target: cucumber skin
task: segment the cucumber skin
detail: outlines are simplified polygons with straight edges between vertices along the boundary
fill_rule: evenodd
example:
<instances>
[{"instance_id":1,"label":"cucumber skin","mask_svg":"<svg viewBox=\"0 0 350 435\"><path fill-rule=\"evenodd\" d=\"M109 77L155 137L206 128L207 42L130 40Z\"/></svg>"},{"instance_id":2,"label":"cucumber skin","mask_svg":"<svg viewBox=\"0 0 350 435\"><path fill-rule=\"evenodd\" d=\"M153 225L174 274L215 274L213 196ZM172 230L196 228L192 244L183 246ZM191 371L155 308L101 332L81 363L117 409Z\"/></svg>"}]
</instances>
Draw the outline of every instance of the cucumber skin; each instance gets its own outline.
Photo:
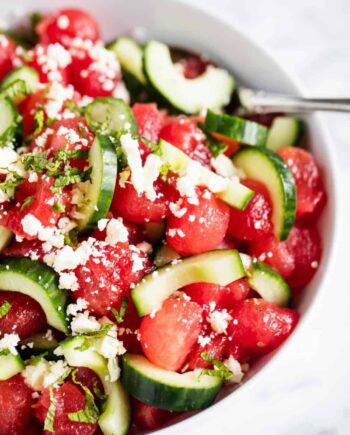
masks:
<instances>
[{"instance_id":1,"label":"cucumber skin","mask_svg":"<svg viewBox=\"0 0 350 435\"><path fill-rule=\"evenodd\" d=\"M15 273L23 276L24 279L32 281L33 283L42 287L51 301L55 301L54 306L61 324L61 331L67 333L68 331L68 327L65 309L67 298L67 294L65 290L58 288L58 278L56 273L52 269L38 261L34 261L27 258L17 257L12 257L10 258L5 258L1 260L0 269L0 275ZM10 290L7 288L1 288L0 290ZM48 324L50 324L50 319L47 318ZM15 291L21 291L21 288ZM60 306L61 310L57 310ZM41 278L39 281L39 275ZM56 329L58 329L56 324Z\"/></svg>"},{"instance_id":2,"label":"cucumber skin","mask_svg":"<svg viewBox=\"0 0 350 435\"><path fill-rule=\"evenodd\" d=\"M284 199L285 210L283 211L284 217L283 225L279 233L274 235L280 240L286 240L295 222L296 212L296 191L294 179L288 167L280 156L265 147L245 147L236 153L233 157L233 162L239 167L238 161L240 157L250 153L254 153L258 152L270 159L270 161L273 166L275 171L282 175L282 187ZM251 177L248 178L255 178Z\"/></svg>"},{"instance_id":3,"label":"cucumber skin","mask_svg":"<svg viewBox=\"0 0 350 435\"><path fill-rule=\"evenodd\" d=\"M79 225L79 229L84 233L94 231L99 220L105 218L108 214L113 197L115 188L118 169L118 159L113 145L108 136L98 135L94 138L100 142L100 157L103 162L103 167L102 182L98 199L96 206L97 210L94 208L93 212L89 217L88 221ZM89 163L93 165L93 161Z\"/></svg>"},{"instance_id":4,"label":"cucumber skin","mask_svg":"<svg viewBox=\"0 0 350 435\"><path fill-rule=\"evenodd\" d=\"M159 383L147 377L129 364L128 364L127 356L122 358L122 374L121 381L128 393L137 399L143 402L156 407L172 411L192 411L209 407L214 401L223 383L219 382L217 386L205 389L193 389L182 387L179 388Z\"/></svg>"},{"instance_id":5,"label":"cucumber skin","mask_svg":"<svg viewBox=\"0 0 350 435\"><path fill-rule=\"evenodd\" d=\"M291 297L291 292L289 287L287 283L276 270L271 267L265 263L256 259L253 259L252 264L252 270L247 273L248 279L247 278L248 283L252 289L256 291L262 298L270 302L282 307L287 307L290 305ZM261 273L267 275L276 282L277 280L279 284L284 293L282 297L278 298L278 303L276 298L273 299L265 297L254 284L254 273Z\"/></svg>"},{"instance_id":6,"label":"cucumber skin","mask_svg":"<svg viewBox=\"0 0 350 435\"><path fill-rule=\"evenodd\" d=\"M252 121L246 120L242 118L232 116L225 114L218 114L209 109L205 120L204 129L210 132L214 132L246 145L259 146L265 146L267 141L268 133L268 129L264 126Z\"/></svg>"}]
</instances>

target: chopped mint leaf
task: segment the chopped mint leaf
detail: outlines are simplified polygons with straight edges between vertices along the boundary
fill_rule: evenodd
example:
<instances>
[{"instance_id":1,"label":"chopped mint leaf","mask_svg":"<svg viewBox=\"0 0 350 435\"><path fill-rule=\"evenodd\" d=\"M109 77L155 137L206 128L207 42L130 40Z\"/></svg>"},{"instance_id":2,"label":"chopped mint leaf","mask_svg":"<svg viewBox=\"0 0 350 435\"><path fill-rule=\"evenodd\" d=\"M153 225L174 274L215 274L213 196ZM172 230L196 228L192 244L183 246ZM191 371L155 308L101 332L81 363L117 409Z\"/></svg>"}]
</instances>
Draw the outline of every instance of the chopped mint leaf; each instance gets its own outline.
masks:
<instances>
[{"instance_id":1,"label":"chopped mint leaf","mask_svg":"<svg viewBox=\"0 0 350 435\"><path fill-rule=\"evenodd\" d=\"M73 112L75 112L81 116L84 116L85 114L85 107L80 107L73 103L75 102L71 101L67 101L64 103L64 107L72 111Z\"/></svg>"},{"instance_id":2,"label":"chopped mint leaf","mask_svg":"<svg viewBox=\"0 0 350 435\"><path fill-rule=\"evenodd\" d=\"M23 203L20 209L21 213L24 210L31 204L35 201L35 198L31 196L30 196L26 198Z\"/></svg>"},{"instance_id":3,"label":"chopped mint leaf","mask_svg":"<svg viewBox=\"0 0 350 435\"><path fill-rule=\"evenodd\" d=\"M70 232L64 235L64 240L65 244L72 246L76 246L78 243L78 232L79 232L77 228L73 228Z\"/></svg>"},{"instance_id":4,"label":"chopped mint leaf","mask_svg":"<svg viewBox=\"0 0 350 435\"><path fill-rule=\"evenodd\" d=\"M96 397L100 400L105 400L106 396L101 390L99 387L99 383L97 379L95 378L93 378L93 391Z\"/></svg>"},{"instance_id":5,"label":"chopped mint leaf","mask_svg":"<svg viewBox=\"0 0 350 435\"><path fill-rule=\"evenodd\" d=\"M12 172L9 178L8 178L4 181L0 183L0 188L10 199L14 199L15 190L24 180L24 178L19 175L15 172Z\"/></svg>"},{"instance_id":6,"label":"chopped mint leaf","mask_svg":"<svg viewBox=\"0 0 350 435\"><path fill-rule=\"evenodd\" d=\"M202 352L200 356L202 356L200 357L214 366L214 369L202 369L201 372L200 376L203 375L209 375L222 378L224 380L229 379L234 374L225 365L224 363L216 359L211 357L208 352Z\"/></svg>"},{"instance_id":7,"label":"chopped mint leaf","mask_svg":"<svg viewBox=\"0 0 350 435\"><path fill-rule=\"evenodd\" d=\"M29 142L35 137L39 135L43 129L45 125L45 117L44 110L42 109L38 109L34 116L34 128L33 132L29 135L27 136L26 141Z\"/></svg>"},{"instance_id":8,"label":"chopped mint leaf","mask_svg":"<svg viewBox=\"0 0 350 435\"><path fill-rule=\"evenodd\" d=\"M44 424L44 430L50 432L54 432L54 420L56 409L56 404L57 402L54 396L53 386L49 388L50 399L50 403L46 416Z\"/></svg>"},{"instance_id":9,"label":"chopped mint leaf","mask_svg":"<svg viewBox=\"0 0 350 435\"><path fill-rule=\"evenodd\" d=\"M160 173L161 177L164 182L167 180L168 173L171 167L170 163L169 162L165 162L161 167L160 169Z\"/></svg>"},{"instance_id":10,"label":"chopped mint leaf","mask_svg":"<svg viewBox=\"0 0 350 435\"><path fill-rule=\"evenodd\" d=\"M85 399L86 399L84 408L76 412L68 413L68 419L75 422L88 423L97 423L100 414L93 395L89 389L84 385L76 379L76 369L72 373L72 381L81 388L82 388L85 394Z\"/></svg>"},{"instance_id":11,"label":"chopped mint leaf","mask_svg":"<svg viewBox=\"0 0 350 435\"><path fill-rule=\"evenodd\" d=\"M52 210L59 213L63 213L65 210L65 209L62 203L58 201L57 203L56 201L52 207Z\"/></svg>"},{"instance_id":12,"label":"chopped mint leaf","mask_svg":"<svg viewBox=\"0 0 350 435\"><path fill-rule=\"evenodd\" d=\"M113 325L108 323L103 323L98 331L88 332L80 335L80 337L83 337L84 339L82 343L78 348L77 346L77 350L83 351L88 349L93 341L96 339L102 338L106 336L112 327Z\"/></svg>"},{"instance_id":13,"label":"chopped mint leaf","mask_svg":"<svg viewBox=\"0 0 350 435\"><path fill-rule=\"evenodd\" d=\"M111 310L115 318L117 323L121 323L124 321L124 317L128 306L128 301L126 297L123 297L122 300L121 307L119 311L112 307Z\"/></svg>"},{"instance_id":14,"label":"chopped mint leaf","mask_svg":"<svg viewBox=\"0 0 350 435\"><path fill-rule=\"evenodd\" d=\"M43 171L47 168L48 164L48 153L46 150L45 152L29 153L23 154L22 160L23 160L24 169L26 170L30 170L37 173L43 173Z\"/></svg>"},{"instance_id":15,"label":"chopped mint leaf","mask_svg":"<svg viewBox=\"0 0 350 435\"><path fill-rule=\"evenodd\" d=\"M10 350L7 348L0 350L0 356L6 356L11 354Z\"/></svg>"},{"instance_id":16,"label":"chopped mint leaf","mask_svg":"<svg viewBox=\"0 0 350 435\"><path fill-rule=\"evenodd\" d=\"M12 306L8 301L4 301L0 307L0 319L4 317L10 310Z\"/></svg>"}]
</instances>

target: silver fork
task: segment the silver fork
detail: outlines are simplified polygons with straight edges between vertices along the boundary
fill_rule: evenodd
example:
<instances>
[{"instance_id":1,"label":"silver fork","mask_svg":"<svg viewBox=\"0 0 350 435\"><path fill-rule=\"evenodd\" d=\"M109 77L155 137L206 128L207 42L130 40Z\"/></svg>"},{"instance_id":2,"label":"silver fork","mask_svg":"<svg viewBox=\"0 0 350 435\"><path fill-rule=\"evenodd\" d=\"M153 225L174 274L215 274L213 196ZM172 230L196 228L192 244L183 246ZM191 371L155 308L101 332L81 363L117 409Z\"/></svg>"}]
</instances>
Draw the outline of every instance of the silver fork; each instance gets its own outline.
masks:
<instances>
[{"instance_id":1,"label":"silver fork","mask_svg":"<svg viewBox=\"0 0 350 435\"><path fill-rule=\"evenodd\" d=\"M350 112L350 99L327 98L308 98L279 94L270 92L260 91L244 88L240 88L238 91L238 96L241 104L245 110L251 113L263 114L276 112L283 113L295 113L321 111Z\"/></svg>"}]
</instances>

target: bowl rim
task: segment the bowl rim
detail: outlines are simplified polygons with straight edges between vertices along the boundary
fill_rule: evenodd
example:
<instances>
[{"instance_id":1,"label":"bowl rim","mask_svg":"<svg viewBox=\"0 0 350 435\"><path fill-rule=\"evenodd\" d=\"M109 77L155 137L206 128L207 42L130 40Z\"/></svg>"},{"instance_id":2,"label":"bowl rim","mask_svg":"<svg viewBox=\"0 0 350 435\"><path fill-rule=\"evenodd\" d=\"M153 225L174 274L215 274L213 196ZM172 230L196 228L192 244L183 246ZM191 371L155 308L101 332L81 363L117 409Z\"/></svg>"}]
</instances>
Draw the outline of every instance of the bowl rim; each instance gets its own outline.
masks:
<instances>
[{"instance_id":1,"label":"bowl rim","mask_svg":"<svg viewBox=\"0 0 350 435\"><path fill-rule=\"evenodd\" d=\"M276 365L280 365L280 361L285 355L294 342L298 340L305 326L310 322L310 318L316 310L330 281L331 272L334 268L337 248L339 240L341 221L341 211L339 181L336 175L337 159L335 152L335 148L328 129L322 115L315 112L311 117L311 121L326 144L328 162L327 167L328 171L331 176L330 191L326 192L334 198L332 202L333 208L331 218L333 222L332 235L327 251L326 265L323 278L319 284L315 295L312 299L306 311L301 317L296 328L291 335L273 355L266 364L246 382L238 388L248 391L255 388L256 383L260 382L260 378L269 376ZM296 94L300 96L305 96L306 92L298 77L284 66L277 61L271 50L266 45L247 33L237 22L232 23L228 18L216 15L215 11L210 11L196 4L189 3L188 0L167 0L169 3L180 4L190 12L194 12L201 17L209 18L227 29L235 33L246 42L262 53L266 60L272 64L274 68L284 75L287 80L295 90ZM169 424L165 427L151 432L158 435L164 435L171 430L184 431L200 421L204 414L213 417L214 413L219 413L226 404L239 396L236 389L220 400L220 401L201 411L183 420Z\"/></svg>"}]
</instances>

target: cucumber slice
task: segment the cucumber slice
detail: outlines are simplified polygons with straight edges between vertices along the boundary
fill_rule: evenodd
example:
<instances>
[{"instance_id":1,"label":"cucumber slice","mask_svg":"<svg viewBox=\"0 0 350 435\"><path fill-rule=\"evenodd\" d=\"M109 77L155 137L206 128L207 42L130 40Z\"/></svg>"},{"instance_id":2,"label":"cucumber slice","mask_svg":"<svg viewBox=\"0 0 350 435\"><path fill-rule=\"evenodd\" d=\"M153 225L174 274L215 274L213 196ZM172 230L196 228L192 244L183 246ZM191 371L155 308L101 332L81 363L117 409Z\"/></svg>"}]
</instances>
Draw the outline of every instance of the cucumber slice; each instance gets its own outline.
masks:
<instances>
[{"instance_id":1,"label":"cucumber slice","mask_svg":"<svg viewBox=\"0 0 350 435\"><path fill-rule=\"evenodd\" d=\"M256 259L252 259L250 267L247 273L247 275L249 286L254 290L264 299L279 306L284 307L288 306L290 302L291 296L290 288L286 282L277 271L266 264Z\"/></svg>"},{"instance_id":2,"label":"cucumber slice","mask_svg":"<svg viewBox=\"0 0 350 435\"><path fill-rule=\"evenodd\" d=\"M122 385L119 381L111 382L109 378L107 362L105 358L91 348L84 350L77 349L83 344L83 337L76 336L67 339L60 343L63 354L69 365L75 367L85 367L91 369L99 376L105 391L107 398L104 404L102 412L98 421L100 428L104 435L122 435L127 434L130 423L130 406L128 397Z\"/></svg>"},{"instance_id":3,"label":"cucumber slice","mask_svg":"<svg viewBox=\"0 0 350 435\"><path fill-rule=\"evenodd\" d=\"M30 94L34 92L39 82L39 76L38 72L34 69L30 67L26 66L22 66L15 69L8 74L6 76L3 80L1 84L1 90L7 87L13 83L17 80L22 80L25 82L27 89ZM26 95L18 95L12 100L17 104L24 100L26 97Z\"/></svg>"},{"instance_id":4,"label":"cucumber slice","mask_svg":"<svg viewBox=\"0 0 350 435\"><path fill-rule=\"evenodd\" d=\"M12 377L21 372L24 368L24 364L22 359L20 355L14 355L11 353L7 353L9 354L0 355L0 381L4 381Z\"/></svg>"},{"instance_id":5,"label":"cucumber slice","mask_svg":"<svg viewBox=\"0 0 350 435\"><path fill-rule=\"evenodd\" d=\"M274 228L274 233L277 239L282 240L286 239L295 222L296 204L296 194L295 185L292 174L282 159L276 154L270 150L264 147L248 147L241 150L232 158L235 165L243 170L247 177L262 182L268 190L272 204L272 220Z\"/></svg>"},{"instance_id":6,"label":"cucumber slice","mask_svg":"<svg viewBox=\"0 0 350 435\"><path fill-rule=\"evenodd\" d=\"M268 129L262 125L245 119L224 114L219 114L209 110L207 111L204 127L206 131L217 134L224 138L231 139L246 145L259 146L265 146L268 134Z\"/></svg>"},{"instance_id":7,"label":"cucumber slice","mask_svg":"<svg viewBox=\"0 0 350 435\"><path fill-rule=\"evenodd\" d=\"M27 258L5 258L1 261L0 268L0 290L14 291L28 295L38 302L42 308L46 316L49 325L65 333L69 332L65 312L65 308L67 297L66 291L58 288L58 278L56 273L49 267L37 261L33 261Z\"/></svg>"},{"instance_id":8,"label":"cucumber slice","mask_svg":"<svg viewBox=\"0 0 350 435\"><path fill-rule=\"evenodd\" d=\"M0 146L5 145L13 140L16 134L21 117L13 103L6 97L0 97L0 111L1 115L0 122Z\"/></svg>"},{"instance_id":9,"label":"cucumber slice","mask_svg":"<svg viewBox=\"0 0 350 435\"><path fill-rule=\"evenodd\" d=\"M113 136L122 131L127 131L133 134L137 134L137 125L130 107L121 99L117 99L112 97L98 97L85 108L84 114L87 124L92 131L106 135L110 135Z\"/></svg>"},{"instance_id":10,"label":"cucumber slice","mask_svg":"<svg viewBox=\"0 0 350 435\"><path fill-rule=\"evenodd\" d=\"M200 185L204 186L217 185L222 186L222 191L215 192L215 195L231 206L240 209L244 209L250 200L254 193L237 180L225 179L206 168L202 165L201 170ZM178 148L161 139L159 142L157 152L162 160L170 165L171 172L185 174L190 164L198 163L194 161Z\"/></svg>"},{"instance_id":11,"label":"cucumber slice","mask_svg":"<svg viewBox=\"0 0 350 435\"><path fill-rule=\"evenodd\" d=\"M108 49L114 52L122 68L124 78L125 72L129 74L134 77L137 81L143 85L146 85L147 81L143 71L143 51L140 45L136 41L129 37L124 36L117 39L113 42L108 45Z\"/></svg>"},{"instance_id":12,"label":"cucumber slice","mask_svg":"<svg viewBox=\"0 0 350 435\"><path fill-rule=\"evenodd\" d=\"M0 252L7 246L11 239L13 235L13 233L6 228L0 225Z\"/></svg>"},{"instance_id":13,"label":"cucumber slice","mask_svg":"<svg viewBox=\"0 0 350 435\"><path fill-rule=\"evenodd\" d=\"M94 229L100 219L105 218L109 210L113 197L116 182L118 167L117 155L113 144L107 136L97 135L89 151L89 163L92 168L90 179L83 184L83 188L84 198L83 203L78 210L83 217L78 221L78 226L79 230L89 231Z\"/></svg>"},{"instance_id":14,"label":"cucumber slice","mask_svg":"<svg viewBox=\"0 0 350 435\"><path fill-rule=\"evenodd\" d=\"M122 382L126 389L132 396L145 403L164 409L175 411L191 411L205 408L212 404L222 384L222 380L218 377L203 375L200 376L200 371L192 371L182 374L162 369L154 365L141 355L132 354L127 354L123 358Z\"/></svg>"},{"instance_id":15,"label":"cucumber slice","mask_svg":"<svg viewBox=\"0 0 350 435\"><path fill-rule=\"evenodd\" d=\"M156 41L149 41L144 50L144 69L147 77L154 88L177 109L186 113L191 114L199 113L203 109L209 108L216 109L223 107L229 103L234 87L234 79L226 70L209 66L203 74L194 79L186 79L175 67L172 61L169 48L166 45Z\"/></svg>"},{"instance_id":16,"label":"cucumber slice","mask_svg":"<svg viewBox=\"0 0 350 435\"><path fill-rule=\"evenodd\" d=\"M168 298L177 290L189 284L201 282L212 283L224 286L246 275L239 253L235 250L227 250L216 250L186 258L174 264L165 266L145 276L142 280L131 292L132 298L139 316L143 316L161 308L163 302Z\"/></svg>"},{"instance_id":17,"label":"cucumber slice","mask_svg":"<svg viewBox=\"0 0 350 435\"><path fill-rule=\"evenodd\" d=\"M163 244L156 250L153 262L157 268L161 267L172 262L173 261L178 259L181 258L179 254L173 249L166 244Z\"/></svg>"},{"instance_id":18,"label":"cucumber slice","mask_svg":"<svg viewBox=\"0 0 350 435\"><path fill-rule=\"evenodd\" d=\"M295 145L298 140L300 136L302 124L301 121L295 118L281 116L274 119L271 127L269 130L266 146L273 151L278 151L281 147L291 146Z\"/></svg>"}]
</instances>

